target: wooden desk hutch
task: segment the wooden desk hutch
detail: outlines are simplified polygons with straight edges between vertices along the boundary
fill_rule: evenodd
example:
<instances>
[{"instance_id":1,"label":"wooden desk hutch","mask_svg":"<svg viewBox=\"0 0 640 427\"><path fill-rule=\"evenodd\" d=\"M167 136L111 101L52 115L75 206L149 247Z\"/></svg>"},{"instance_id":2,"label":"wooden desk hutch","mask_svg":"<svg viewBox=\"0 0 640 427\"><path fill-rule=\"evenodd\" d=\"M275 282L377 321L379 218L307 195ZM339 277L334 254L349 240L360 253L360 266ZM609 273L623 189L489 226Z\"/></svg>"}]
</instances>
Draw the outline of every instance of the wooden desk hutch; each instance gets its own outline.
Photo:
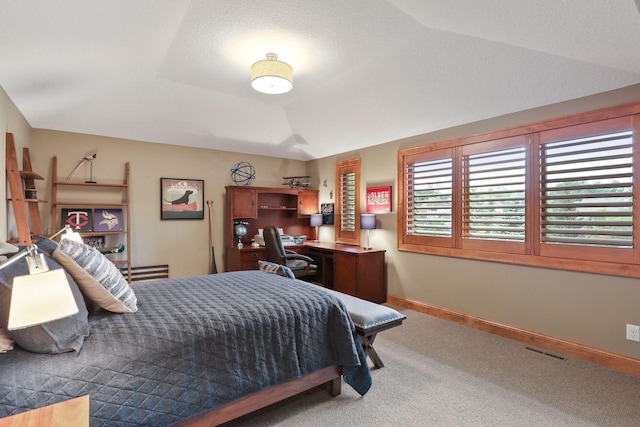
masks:
<instances>
[{"instance_id":1,"label":"wooden desk hutch","mask_svg":"<svg viewBox=\"0 0 640 427\"><path fill-rule=\"evenodd\" d=\"M262 247L251 247L251 240L261 227L276 226L283 228L286 235L304 235L309 238L304 244L286 247L295 251L312 257L320 269L313 280L328 288L375 302L381 303L386 302L386 283L385 250L365 249L358 246L311 242L315 235L315 228L310 226L310 214L319 211L317 190L282 188L227 186L224 225L225 271L234 271L258 269L258 260L266 260L266 249ZM234 226L239 221L244 222L248 233L242 240L243 246L240 250L234 233Z\"/></svg>"}]
</instances>

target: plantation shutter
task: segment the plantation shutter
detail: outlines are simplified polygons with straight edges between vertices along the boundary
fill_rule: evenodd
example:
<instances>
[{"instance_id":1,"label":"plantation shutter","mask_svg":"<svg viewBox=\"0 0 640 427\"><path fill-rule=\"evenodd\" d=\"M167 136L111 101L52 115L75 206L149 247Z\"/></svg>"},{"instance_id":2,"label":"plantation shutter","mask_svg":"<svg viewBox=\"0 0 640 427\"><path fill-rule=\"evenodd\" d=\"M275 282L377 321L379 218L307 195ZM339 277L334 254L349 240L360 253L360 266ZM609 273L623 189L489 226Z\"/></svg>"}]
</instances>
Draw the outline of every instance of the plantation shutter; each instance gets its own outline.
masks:
<instances>
[{"instance_id":1,"label":"plantation shutter","mask_svg":"<svg viewBox=\"0 0 640 427\"><path fill-rule=\"evenodd\" d=\"M543 135L540 148L541 179L540 226L541 248L566 247L565 252L553 252L555 256L571 256L578 249L582 259L592 253L595 260L609 259L615 261L630 260L634 242L633 187L633 133L625 120L610 120L612 131L590 135L588 125L574 127L578 136L560 134L557 138L552 131Z\"/></svg>"},{"instance_id":2,"label":"plantation shutter","mask_svg":"<svg viewBox=\"0 0 640 427\"><path fill-rule=\"evenodd\" d=\"M475 144L464 147L462 161L462 223L461 232L463 249L472 249L480 246L486 250L509 252L522 254L528 251L524 244L527 239L527 156L529 148L526 135L511 138Z\"/></svg>"},{"instance_id":3,"label":"plantation shutter","mask_svg":"<svg viewBox=\"0 0 640 427\"><path fill-rule=\"evenodd\" d=\"M336 242L350 244L360 244L360 232L359 228L360 206L360 158L336 163L336 225L335 229L336 235Z\"/></svg>"},{"instance_id":4,"label":"plantation shutter","mask_svg":"<svg viewBox=\"0 0 640 427\"><path fill-rule=\"evenodd\" d=\"M404 202L400 208L405 211L400 213L403 220L404 232L401 237L404 243L444 247L453 247L454 197L454 168L453 151L449 149L431 151L415 156L408 156L404 158Z\"/></svg>"},{"instance_id":5,"label":"plantation shutter","mask_svg":"<svg viewBox=\"0 0 640 427\"><path fill-rule=\"evenodd\" d=\"M340 199L340 228L344 231L355 231L356 227L356 205L355 201L356 191L356 181L354 172L348 172L340 175L340 187L339 191Z\"/></svg>"},{"instance_id":6,"label":"plantation shutter","mask_svg":"<svg viewBox=\"0 0 640 427\"><path fill-rule=\"evenodd\" d=\"M435 160L417 162L410 165L407 169L407 204L406 233L412 235L443 237L452 237L452 218L453 212L452 208L453 168L453 158Z\"/></svg>"}]
</instances>

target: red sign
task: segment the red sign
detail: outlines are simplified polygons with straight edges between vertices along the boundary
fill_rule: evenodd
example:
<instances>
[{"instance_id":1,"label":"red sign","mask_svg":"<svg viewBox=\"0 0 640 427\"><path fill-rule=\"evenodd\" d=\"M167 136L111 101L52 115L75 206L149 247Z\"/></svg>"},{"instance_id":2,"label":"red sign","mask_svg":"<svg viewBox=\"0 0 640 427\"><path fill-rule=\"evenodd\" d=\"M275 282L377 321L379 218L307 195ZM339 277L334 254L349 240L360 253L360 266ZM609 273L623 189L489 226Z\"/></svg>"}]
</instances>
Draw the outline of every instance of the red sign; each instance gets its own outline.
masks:
<instances>
[{"instance_id":1,"label":"red sign","mask_svg":"<svg viewBox=\"0 0 640 427\"><path fill-rule=\"evenodd\" d=\"M366 195L366 213L384 213L391 212L392 194L392 186L381 186L377 187L367 188Z\"/></svg>"}]
</instances>

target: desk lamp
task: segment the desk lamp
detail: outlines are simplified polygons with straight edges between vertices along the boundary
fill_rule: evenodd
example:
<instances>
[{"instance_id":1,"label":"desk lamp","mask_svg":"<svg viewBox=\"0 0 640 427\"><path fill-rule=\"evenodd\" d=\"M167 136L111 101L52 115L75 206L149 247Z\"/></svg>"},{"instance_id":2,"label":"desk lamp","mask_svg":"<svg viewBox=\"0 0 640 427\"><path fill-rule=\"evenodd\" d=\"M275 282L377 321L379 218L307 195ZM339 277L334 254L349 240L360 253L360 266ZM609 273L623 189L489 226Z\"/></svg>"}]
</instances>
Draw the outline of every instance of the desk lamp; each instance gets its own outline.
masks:
<instances>
[{"instance_id":1,"label":"desk lamp","mask_svg":"<svg viewBox=\"0 0 640 427\"><path fill-rule=\"evenodd\" d=\"M319 226L322 226L323 222L323 215L321 214L311 214L310 217L310 225L316 229L315 238L314 242L319 242Z\"/></svg>"},{"instance_id":2,"label":"desk lamp","mask_svg":"<svg viewBox=\"0 0 640 427\"><path fill-rule=\"evenodd\" d=\"M360 228L366 231L367 239L367 243L364 249L371 249L370 245L369 234L370 230L376 229L376 214L361 214L360 219Z\"/></svg>"},{"instance_id":3,"label":"desk lamp","mask_svg":"<svg viewBox=\"0 0 640 427\"><path fill-rule=\"evenodd\" d=\"M64 228L63 228L51 236L50 235L50 239L54 239L56 237L61 234L60 240L65 239L69 239L75 241L79 243L84 243L80 234L72 230L72 228L69 224L65 224Z\"/></svg>"},{"instance_id":4,"label":"desk lamp","mask_svg":"<svg viewBox=\"0 0 640 427\"><path fill-rule=\"evenodd\" d=\"M6 262L0 265L1 270L25 257L29 271L28 275L14 276L12 288L7 330L12 330L25 328L70 316L79 312L69 284L63 269L49 270L44 254L38 252L36 245L30 245L23 251L12 257Z\"/></svg>"}]
</instances>

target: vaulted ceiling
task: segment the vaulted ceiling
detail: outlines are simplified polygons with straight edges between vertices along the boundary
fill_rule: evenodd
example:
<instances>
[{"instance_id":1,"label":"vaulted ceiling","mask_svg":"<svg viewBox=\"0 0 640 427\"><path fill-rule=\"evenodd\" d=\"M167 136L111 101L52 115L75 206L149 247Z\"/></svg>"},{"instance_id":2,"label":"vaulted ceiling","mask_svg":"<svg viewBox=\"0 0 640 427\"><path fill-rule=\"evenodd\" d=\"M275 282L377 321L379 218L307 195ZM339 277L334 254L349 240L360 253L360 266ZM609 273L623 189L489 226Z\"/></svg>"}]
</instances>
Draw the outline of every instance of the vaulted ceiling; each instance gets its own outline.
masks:
<instances>
[{"instance_id":1,"label":"vaulted ceiling","mask_svg":"<svg viewBox=\"0 0 640 427\"><path fill-rule=\"evenodd\" d=\"M640 14L635 0L286 0L263 2L252 0L0 0L0 84L33 127L305 160L319 158L432 131L640 83ZM250 66L271 51L293 67L294 89L280 96L257 93L250 87Z\"/></svg>"}]
</instances>

